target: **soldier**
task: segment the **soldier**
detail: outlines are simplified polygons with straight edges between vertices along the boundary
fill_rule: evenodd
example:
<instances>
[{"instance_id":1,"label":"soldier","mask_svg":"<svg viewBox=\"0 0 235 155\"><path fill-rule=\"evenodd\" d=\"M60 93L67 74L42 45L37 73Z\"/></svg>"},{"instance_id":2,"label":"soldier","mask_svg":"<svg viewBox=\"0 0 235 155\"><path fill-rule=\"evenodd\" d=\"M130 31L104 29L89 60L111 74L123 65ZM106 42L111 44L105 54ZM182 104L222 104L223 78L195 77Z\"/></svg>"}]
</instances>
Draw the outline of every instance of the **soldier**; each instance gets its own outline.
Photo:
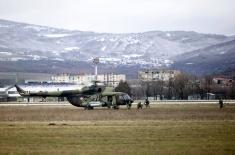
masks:
<instances>
[{"instance_id":1,"label":"soldier","mask_svg":"<svg viewBox=\"0 0 235 155\"><path fill-rule=\"evenodd\" d=\"M145 103L146 108L150 108L150 104L149 106L150 103L148 99L149 98L146 98Z\"/></svg>"},{"instance_id":2,"label":"soldier","mask_svg":"<svg viewBox=\"0 0 235 155\"><path fill-rule=\"evenodd\" d=\"M132 103L130 102L127 103L127 108L130 109L131 109Z\"/></svg>"},{"instance_id":3,"label":"soldier","mask_svg":"<svg viewBox=\"0 0 235 155\"><path fill-rule=\"evenodd\" d=\"M219 101L219 106L221 110L223 107L223 100L221 98Z\"/></svg>"},{"instance_id":4,"label":"soldier","mask_svg":"<svg viewBox=\"0 0 235 155\"><path fill-rule=\"evenodd\" d=\"M143 106L141 102L138 102L137 107L137 109L142 109L142 105Z\"/></svg>"}]
</instances>

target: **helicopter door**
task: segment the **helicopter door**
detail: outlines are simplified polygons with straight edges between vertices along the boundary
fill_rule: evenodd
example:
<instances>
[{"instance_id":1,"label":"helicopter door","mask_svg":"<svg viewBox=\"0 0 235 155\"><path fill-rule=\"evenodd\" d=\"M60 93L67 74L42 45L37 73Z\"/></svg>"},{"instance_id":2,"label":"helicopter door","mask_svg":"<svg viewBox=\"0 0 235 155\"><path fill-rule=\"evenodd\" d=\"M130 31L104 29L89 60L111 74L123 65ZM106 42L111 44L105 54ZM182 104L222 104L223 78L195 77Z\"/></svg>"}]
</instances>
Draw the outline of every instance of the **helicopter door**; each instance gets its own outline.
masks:
<instances>
[{"instance_id":1,"label":"helicopter door","mask_svg":"<svg viewBox=\"0 0 235 155\"><path fill-rule=\"evenodd\" d=\"M116 96L114 95L110 95L112 96L107 96L108 104L112 106L115 106L117 102Z\"/></svg>"},{"instance_id":2,"label":"helicopter door","mask_svg":"<svg viewBox=\"0 0 235 155\"><path fill-rule=\"evenodd\" d=\"M107 98L108 102L112 103L112 96L107 96L108 100Z\"/></svg>"}]
</instances>

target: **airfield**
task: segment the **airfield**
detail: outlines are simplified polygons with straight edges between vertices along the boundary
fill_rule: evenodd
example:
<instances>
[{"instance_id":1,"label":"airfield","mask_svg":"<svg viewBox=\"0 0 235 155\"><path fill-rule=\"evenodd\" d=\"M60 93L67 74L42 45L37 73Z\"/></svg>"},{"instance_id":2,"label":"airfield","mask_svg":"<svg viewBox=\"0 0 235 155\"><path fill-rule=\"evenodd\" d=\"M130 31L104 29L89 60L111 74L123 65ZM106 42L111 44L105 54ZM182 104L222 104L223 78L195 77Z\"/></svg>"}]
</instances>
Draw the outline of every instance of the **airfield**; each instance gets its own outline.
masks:
<instances>
[{"instance_id":1,"label":"airfield","mask_svg":"<svg viewBox=\"0 0 235 155\"><path fill-rule=\"evenodd\" d=\"M223 109L219 109L219 104L207 102L197 102L191 104L187 102L175 103L168 102L162 103L151 104L151 108L145 108L138 110L135 104L129 111L125 106L117 110L102 108L97 108L93 110L86 110L72 106L67 103L54 103L22 104L18 105L18 103L4 104L0 104L0 154L80 154L89 155L100 154L120 154L124 155L129 154L137 155L148 154L224 154L235 154L235 104L228 101Z\"/></svg>"}]
</instances>

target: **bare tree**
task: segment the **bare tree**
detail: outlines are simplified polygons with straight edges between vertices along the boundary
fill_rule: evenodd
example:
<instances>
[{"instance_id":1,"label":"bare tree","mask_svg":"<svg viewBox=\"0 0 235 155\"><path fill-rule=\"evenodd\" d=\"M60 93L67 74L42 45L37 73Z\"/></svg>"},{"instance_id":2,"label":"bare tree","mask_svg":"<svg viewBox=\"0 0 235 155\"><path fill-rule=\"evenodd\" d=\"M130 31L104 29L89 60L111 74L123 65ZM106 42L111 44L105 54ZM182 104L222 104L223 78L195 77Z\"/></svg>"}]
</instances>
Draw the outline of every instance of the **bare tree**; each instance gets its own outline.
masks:
<instances>
[{"instance_id":1,"label":"bare tree","mask_svg":"<svg viewBox=\"0 0 235 155\"><path fill-rule=\"evenodd\" d=\"M189 79L188 75L184 74L185 73L181 73L179 74L175 77L174 84L174 88L176 96L180 99L186 99L187 97L188 85Z\"/></svg>"},{"instance_id":2,"label":"bare tree","mask_svg":"<svg viewBox=\"0 0 235 155\"><path fill-rule=\"evenodd\" d=\"M174 87L174 79L172 78L170 78L167 84L167 91L166 95L167 99L172 99L174 94L173 95Z\"/></svg>"},{"instance_id":3,"label":"bare tree","mask_svg":"<svg viewBox=\"0 0 235 155\"><path fill-rule=\"evenodd\" d=\"M212 85L212 77L210 76L205 76L204 89L207 94L207 97L206 95L207 99L209 99L209 95L208 94L211 93Z\"/></svg>"},{"instance_id":4,"label":"bare tree","mask_svg":"<svg viewBox=\"0 0 235 155\"><path fill-rule=\"evenodd\" d=\"M231 99L235 99L235 83L233 83L231 89L230 87L229 95L230 100Z\"/></svg>"}]
</instances>

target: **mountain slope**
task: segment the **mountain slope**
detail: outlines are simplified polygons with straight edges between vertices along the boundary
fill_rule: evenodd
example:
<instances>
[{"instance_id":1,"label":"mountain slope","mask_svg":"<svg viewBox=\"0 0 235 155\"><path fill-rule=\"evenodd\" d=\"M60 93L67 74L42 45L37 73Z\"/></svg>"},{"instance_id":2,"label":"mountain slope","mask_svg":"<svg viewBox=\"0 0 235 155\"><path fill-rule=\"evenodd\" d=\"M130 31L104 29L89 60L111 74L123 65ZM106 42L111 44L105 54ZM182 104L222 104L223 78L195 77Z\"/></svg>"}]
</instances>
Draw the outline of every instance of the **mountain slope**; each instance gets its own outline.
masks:
<instances>
[{"instance_id":1,"label":"mountain slope","mask_svg":"<svg viewBox=\"0 0 235 155\"><path fill-rule=\"evenodd\" d=\"M0 61L4 63L8 62L9 66L4 65L0 67L0 71L13 71L22 70L22 66L27 66L29 61L34 61L34 68L28 68L30 72L41 70L53 71L50 66L42 68L40 63L51 64L50 61L55 62L54 68L58 71L58 64L63 64L63 71L72 72L77 71L70 65L65 64L72 64L78 61L89 65L93 57L100 57L100 61L103 65L104 70L114 70L111 68L118 68L119 72L123 68L127 69L149 67L169 67L176 62L175 66L182 68L179 61L183 62L187 60L179 59L183 56L192 55L201 50L205 53L210 53L211 46L215 46L215 49L220 47L220 43L225 44L220 52L225 52L227 45L230 46L229 42L235 38L223 35L205 34L189 31L154 31L142 33L118 34L73 31L48 27L10 21L4 20L0 20ZM220 54L225 59L230 56ZM210 65L213 65L213 60L210 60ZM82 65L84 70L87 65ZM186 68L189 66L187 64L185 70L191 70ZM199 67L195 72L200 71ZM90 70L90 66L86 68ZM176 56L181 55L180 58ZM204 71L200 73L206 73ZM12 61L12 66L10 65Z\"/></svg>"},{"instance_id":2,"label":"mountain slope","mask_svg":"<svg viewBox=\"0 0 235 155\"><path fill-rule=\"evenodd\" d=\"M226 42L211 46L198 50L183 54L180 55L174 58L176 62L175 62L173 66L178 69L182 70L196 74L202 74L200 75L206 74L210 74L215 73L222 72L226 70L230 71L235 70L235 40L234 40Z\"/></svg>"},{"instance_id":3,"label":"mountain slope","mask_svg":"<svg viewBox=\"0 0 235 155\"><path fill-rule=\"evenodd\" d=\"M230 38L226 36L220 35L202 34L194 32L176 31L168 32L156 31L143 33L121 34L96 33L90 32L72 31L47 27L14 22L2 20L0 20L0 50L8 53L1 57L2 59L25 60L32 59L39 60L43 59L60 60L88 60L96 56L102 57L104 61L115 61L127 63L134 63L143 62L147 63L151 62L153 63L157 61L161 65L166 60L173 56L180 54L230 40Z\"/></svg>"}]
</instances>

